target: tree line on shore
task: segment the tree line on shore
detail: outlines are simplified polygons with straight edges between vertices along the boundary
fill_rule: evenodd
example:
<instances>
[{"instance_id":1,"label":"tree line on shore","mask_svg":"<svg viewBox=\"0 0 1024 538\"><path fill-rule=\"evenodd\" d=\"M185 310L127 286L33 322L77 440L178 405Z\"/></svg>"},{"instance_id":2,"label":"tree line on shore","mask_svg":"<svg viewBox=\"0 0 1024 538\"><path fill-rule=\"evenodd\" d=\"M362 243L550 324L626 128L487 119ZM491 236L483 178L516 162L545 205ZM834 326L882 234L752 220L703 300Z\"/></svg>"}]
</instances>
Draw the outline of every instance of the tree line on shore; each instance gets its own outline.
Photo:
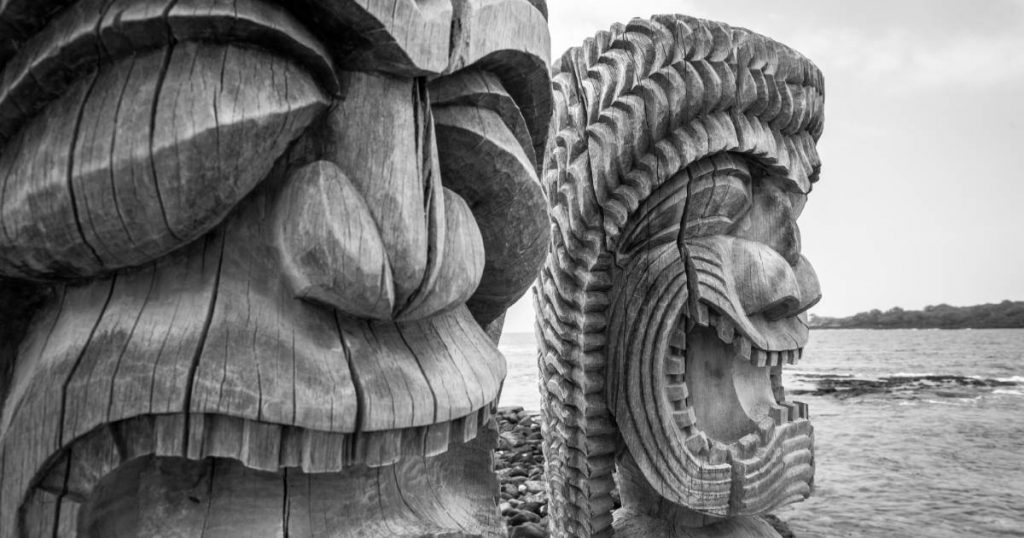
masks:
<instances>
[{"instance_id":1,"label":"tree line on shore","mask_svg":"<svg viewBox=\"0 0 1024 538\"><path fill-rule=\"evenodd\" d=\"M899 307L894 307L884 312L878 309L860 313L847 317L829 317L809 315L809 326L813 328L859 328L876 329L921 328L961 329L968 328L1024 328L1024 301L1013 301L1005 300L999 303L959 307L943 304L926 306L923 310L905 310Z\"/></svg>"}]
</instances>

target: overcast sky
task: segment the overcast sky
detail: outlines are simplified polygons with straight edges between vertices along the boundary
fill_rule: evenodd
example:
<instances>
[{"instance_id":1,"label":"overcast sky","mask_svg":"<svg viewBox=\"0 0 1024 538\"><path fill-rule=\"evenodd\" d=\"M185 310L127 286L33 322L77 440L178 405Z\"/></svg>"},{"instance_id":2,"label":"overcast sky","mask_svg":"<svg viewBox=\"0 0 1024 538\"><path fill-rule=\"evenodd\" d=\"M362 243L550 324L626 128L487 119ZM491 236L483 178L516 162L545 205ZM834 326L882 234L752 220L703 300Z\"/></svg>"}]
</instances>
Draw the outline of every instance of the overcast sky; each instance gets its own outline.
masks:
<instances>
[{"instance_id":1,"label":"overcast sky","mask_svg":"<svg viewBox=\"0 0 1024 538\"><path fill-rule=\"evenodd\" d=\"M591 34L618 22L659 13L681 13L724 22L765 34L802 52L823 70L826 84L825 130L818 147L823 164L822 175L800 220L804 253L817 269L825 296L812 313L833 316L895 306L917 309L935 303L962 305L1024 299L1024 113L1024 2L1013 0L792 0L782 1L548 0L553 59ZM528 295L509 311L506 331L533 331L532 303Z\"/></svg>"}]
</instances>

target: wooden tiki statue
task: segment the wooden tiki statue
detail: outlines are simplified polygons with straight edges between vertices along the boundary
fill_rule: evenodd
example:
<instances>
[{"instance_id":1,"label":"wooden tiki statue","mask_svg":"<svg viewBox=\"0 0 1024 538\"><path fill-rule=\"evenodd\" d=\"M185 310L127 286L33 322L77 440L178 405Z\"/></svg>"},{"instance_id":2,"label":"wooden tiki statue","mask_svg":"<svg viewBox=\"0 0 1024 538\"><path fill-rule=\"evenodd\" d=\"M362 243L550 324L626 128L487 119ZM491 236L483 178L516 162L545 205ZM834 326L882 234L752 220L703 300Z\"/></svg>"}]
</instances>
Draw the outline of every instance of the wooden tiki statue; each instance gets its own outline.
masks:
<instances>
[{"instance_id":1,"label":"wooden tiki statue","mask_svg":"<svg viewBox=\"0 0 1024 538\"><path fill-rule=\"evenodd\" d=\"M527 290L543 260L548 231L536 157L544 148L551 106L546 9L542 0L1 0L0 13L0 538L68 536L489 536L502 533L491 463L493 409L506 369L495 342L506 308Z\"/></svg>"},{"instance_id":2,"label":"wooden tiki statue","mask_svg":"<svg viewBox=\"0 0 1024 538\"><path fill-rule=\"evenodd\" d=\"M814 147L822 131L823 81L818 68L794 50L747 30L682 16L659 16L614 27L564 54L553 68L554 111L542 177L553 231L536 296L544 427L552 532L559 536L652 536L775 536L756 515L809 496L813 485L813 434L805 404L787 401L780 380L782 366L799 360L808 335L804 314L820 297L816 274L801 253L797 219L821 167ZM611 491L618 485L622 506L613 519Z\"/></svg>"}]
</instances>

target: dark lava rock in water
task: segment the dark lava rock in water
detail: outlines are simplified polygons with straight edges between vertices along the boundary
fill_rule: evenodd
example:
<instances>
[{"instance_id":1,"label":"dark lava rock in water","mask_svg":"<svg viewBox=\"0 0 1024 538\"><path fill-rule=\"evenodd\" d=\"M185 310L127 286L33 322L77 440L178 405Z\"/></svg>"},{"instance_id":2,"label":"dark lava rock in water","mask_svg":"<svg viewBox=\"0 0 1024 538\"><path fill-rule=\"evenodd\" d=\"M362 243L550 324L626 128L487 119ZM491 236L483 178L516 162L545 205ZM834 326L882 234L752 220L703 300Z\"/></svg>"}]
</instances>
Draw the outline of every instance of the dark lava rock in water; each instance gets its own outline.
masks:
<instances>
[{"instance_id":1,"label":"dark lava rock in water","mask_svg":"<svg viewBox=\"0 0 1024 538\"><path fill-rule=\"evenodd\" d=\"M766 514L761 518L771 525L774 530L780 534L781 538L796 538L793 532L787 524L776 516L772 514Z\"/></svg>"},{"instance_id":2,"label":"dark lava rock in water","mask_svg":"<svg viewBox=\"0 0 1024 538\"><path fill-rule=\"evenodd\" d=\"M876 379L806 374L801 376L817 385L814 389L797 389L788 391L792 395L800 395L831 396L842 399L874 394L888 394L898 397L911 399L929 395L948 398L973 398L984 392L989 392L997 387L1014 386L1015 382L954 375L927 375L885 376Z\"/></svg>"}]
</instances>

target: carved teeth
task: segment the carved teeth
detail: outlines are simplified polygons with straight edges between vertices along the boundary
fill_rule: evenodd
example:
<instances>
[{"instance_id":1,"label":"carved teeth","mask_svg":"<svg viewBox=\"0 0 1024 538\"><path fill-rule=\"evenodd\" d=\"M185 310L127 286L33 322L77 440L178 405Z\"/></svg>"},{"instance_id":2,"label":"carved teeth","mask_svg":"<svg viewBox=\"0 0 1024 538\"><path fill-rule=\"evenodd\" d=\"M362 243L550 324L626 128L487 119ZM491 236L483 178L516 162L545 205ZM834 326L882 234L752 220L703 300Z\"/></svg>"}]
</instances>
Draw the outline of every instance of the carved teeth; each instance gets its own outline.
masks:
<instances>
[{"instance_id":1,"label":"carved teeth","mask_svg":"<svg viewBox=\"0 0 1024 538\"><path fill-rule=\"evenodd\" d=\"M671 351L681 354L685 354L686 342L686 331L680 328L674 331L673 332L669 343L672 348L676 348Z\"/></svg>"},{"instance_id":2,"label":"carved teeth","mask_svg":"<svg viewBox=\"0 0 1024 538\"><path fill-rule=\"evenodd\" d=\"M696 422L695 415L692 407L687 406L683 409L675 412L673 412L673 418L678 427L682 430L689 428L693 428Z\"/></svg>"},{"instance_id":3,"label":"carved teeth","mask_svg":"<svg viewBox=\"0 0 1024 538\"><path fill-rule=\"evenodd\" d=\"M666 386L666 395L670 402L671 402L675 405L677 409L681 409L685 406L685 402L689 395L687 387L684 382L677 384Z\"/></svg>"},{"instance_id":4,"label":"carved teeth","mask_svg":"<svg viewBox=\"0 0 1024 538\"><path fill-rule=\"evenodd\" d=\"M789 407L785 407L781 406L772 406L769 410L769 416L772 418L776 425L782 425L789 422Z\"/></svg>"},{"instance_id":5,"label":"carved teeth","mask_svg":"<svg viewBox=\"0 0 1024 538\"><path fill-rule=\"evenodd\" d=\"M673 355L668 356L665 360L665 374L671 376L680 376L685 374L685 358L681 355Z\"/></svg>"},{"instance_id":6,"label":"carved teeth","mask_svg":"<svg viewBox=\"0 0 1024 538\"><path fill-rule=\"evenodd\" d=\"M733 445L733 447L738 447L738 451L743 459L751 458L755 456L760 439L757 433L750 433L740 438L738 442Z\"/></svg>"},{"instance_id":7,"label":"carved teeth","mask_svg":"<svg viewBox=\"0 0 1024 538\"><path fill-rule=\"evenodd\" d=\"M794 401L793 403L798 419L805 420L809 420L809 407L806 403L802 402Z\"/></svg>"},{"instance_id":8,"label":"carved teeth","mask_svg":"<svg viewBox=\"0 0 1024 538\"><path fill-rule=\"evenodd\" d=\"M726 446L717 442L713 442L710 447L708 460L711 465L718 465L728 462L730 452Z\"/></svg>"},{"instance_id":9,"label":"carved teeth","mask_svg":"<svg viewBox=\"0 0 1024 538\"><path fill-rule=\"evenodd\" d=\"M754 348L751 353L751 363L758 367L766 367L768 364L768 353L765 351L760 349Z\"/></svg>"},{"instance_id":10,"label":"carved teeth","mask_svg":"<svg viewBox=\"0 0 1024 538\"><path fill-rule=\"evenodd\" d=\"M768 351L757 348L750 348L748 352L749 356L744 355L744 346L749 346L749 340L739 335L732 345L735 352L740 360L748 360L754 365L758 367L779 367L785 364L795 364L802 357L802 349L774 351Z\"/></svg>"},{"instance_id":11,"label":"carved teeth","mask_svg":"<svg viewBox=\"0 0 1024 538\"><path fill-rule=\"evenodd\" d=\"M707 436L702 432L697 432L696 434L692 435L686 439L685 444L686 449L693 455L696 456L700 455L708 451L710 445Z\"/></svg>"},{"instance_id":12,"label":"carved teeth","mask_svg":"<svg viewBox=\"0 0 1024 538\"><path fill-rule=\"evenodd\" d=\"M720 340L727 344L734 342L735 332L735 326L730 319L723 317L719 317L715 325L716 325L717 333Z\"/></svg>"},{"instance_id":13,"label":"carved teeth","mask_svg":"<svg viewBox=\"0 0 1024 538\"><path fill-rule=\"evenodd\" d=\"M737 356L741 360L752 360L752 346L750 340L745 337L740 336L735 339L733 343L733 348Z\"/></svg>"},{"instance_id":14,"label":"carved teeth","mask_svg":"<svg viewBox=\"0 0 1024 538\"><path fill-rule=\"evenodd\" d=\"M761 442L766 445L769 443L774 436L776 427L775 421L770 417L765 417L760 421L758 423L758 431Z\"/></svg>"},{"instance_id":15,"label":"carved teeth","mask_svg":"<svg viewBox=\"0 0 1024 538\"><path fill-rule=\"evenodd\" d=\"M809 407L806 403L800 402L787 402L781 401L769 409L769 415L774 421L776 425L780 426L786 423L809 419Z\"/></svg>"}]
</instances>

